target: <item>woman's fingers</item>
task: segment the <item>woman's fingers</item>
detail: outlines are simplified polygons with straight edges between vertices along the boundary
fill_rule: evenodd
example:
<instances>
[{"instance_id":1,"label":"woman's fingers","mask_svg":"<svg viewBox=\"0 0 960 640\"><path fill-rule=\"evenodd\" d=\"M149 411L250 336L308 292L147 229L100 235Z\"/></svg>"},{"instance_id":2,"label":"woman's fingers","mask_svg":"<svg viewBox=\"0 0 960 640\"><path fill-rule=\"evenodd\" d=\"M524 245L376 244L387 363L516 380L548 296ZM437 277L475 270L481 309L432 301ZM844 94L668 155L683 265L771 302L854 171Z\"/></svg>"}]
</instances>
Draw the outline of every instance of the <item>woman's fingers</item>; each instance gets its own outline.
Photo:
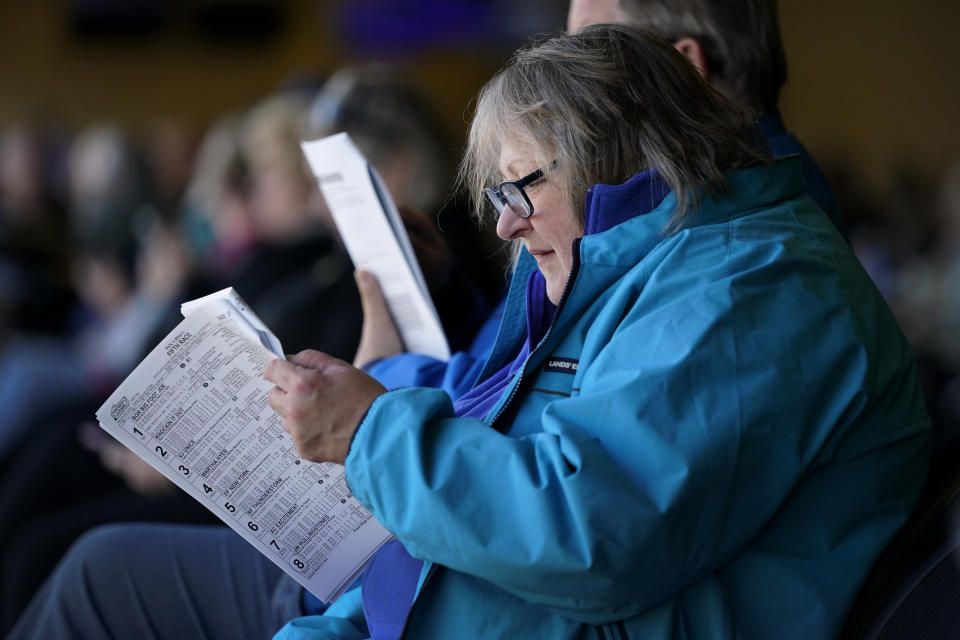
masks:
<instances>
[{"instance_id":1,"label":"woman's fingers","mask_svg":"<svg viewBox=\"0 0 960 640\"><path fill-rule=\"evenodd\" d=\"M283 421L288 412L287 403L288 405L287 397L288 393L279 387L273 387L267 394L269 404L280 417Z\"/></svg>"},{"instance_id":2,"label":"woman's fingers","mask_svg":"<svg viewBox=\"0 0 960 640\"><path fill-rule=\"evenodd\" d=\"M384 296L376 278L370 271L358 270L354 274L360 294L365 320L369 318L381 323L388 323L392 326L393 322Z\"/></svg>"},{"instance_id":3,"label":"woman's fingers","mask_svg":"<svg viewBox=\"0 0 960 640\"><path fill-rule=\"evenodd\" d=\"M385 391L384 387L370 376L342 361L317 351L303 351L286 361L279 359L269 362L264 369L265 377L278 385L267 392L268 402L281 419L284 430L290 434L300 455L306 459L318 462L325 461L344 462L353 434L373 400Z\"/></svg>"},{"instance_id":4,"label":"woman's fingers","mask_svg":"<svg viewBox=\"0 0 960 640\"><path fill-rule=\"evenodd\" d=\"M402 340L390 314L386 301L375 277L368 271L356 271L355 278L360 294L364 317L360 343L354 359L354 366L361 367L373 361L404 352Z\"/></svg>"},{"instance_id":5,"label":"woman's fingers","mask_svg":"<svg viewBox=\"0 0 960 640\"><path fill-rule=\"evenodd\" d=\"M265 378L269 381L284 389L291 389L300 379L303 368L297 364L280 358L269 361L265 366L263 373Z\"/></svg>"},{"instance_id":6,"label":"woman's fingers","mask_svg":"<svg viewBox=\"0 0 960 640\"><path fill-rule=\"evenodd\" d=\"M315 350L309 349L300 352L294 355L288 356L288 360L298 366L308 369L315 369L320 370L325 368L333 362L341 362L341 361L325 353Z\"/></svg>"}]
</instances>

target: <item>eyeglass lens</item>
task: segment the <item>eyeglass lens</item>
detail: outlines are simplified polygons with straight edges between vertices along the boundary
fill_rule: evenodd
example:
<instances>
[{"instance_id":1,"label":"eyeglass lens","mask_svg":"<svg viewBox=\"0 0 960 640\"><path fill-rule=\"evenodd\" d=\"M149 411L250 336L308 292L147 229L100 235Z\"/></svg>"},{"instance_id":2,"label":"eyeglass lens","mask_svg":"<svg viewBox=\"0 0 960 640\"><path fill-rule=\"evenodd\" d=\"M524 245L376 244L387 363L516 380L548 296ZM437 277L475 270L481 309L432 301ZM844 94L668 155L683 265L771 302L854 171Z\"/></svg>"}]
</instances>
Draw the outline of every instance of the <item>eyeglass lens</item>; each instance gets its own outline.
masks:
<instances>
[{"instance_id":1,"label":"eyeglass lens","mask_svg":"<svg viewBox=\"0 0 960 640\"><path fill-rule=\"evenodd\" d=\"M506 201L506 205L510 207L513 213L521 217L527 217L531 215L530 206L521 188L514 183L506 183L501 186L501 192Z\"/></svg>"}]
</instances>

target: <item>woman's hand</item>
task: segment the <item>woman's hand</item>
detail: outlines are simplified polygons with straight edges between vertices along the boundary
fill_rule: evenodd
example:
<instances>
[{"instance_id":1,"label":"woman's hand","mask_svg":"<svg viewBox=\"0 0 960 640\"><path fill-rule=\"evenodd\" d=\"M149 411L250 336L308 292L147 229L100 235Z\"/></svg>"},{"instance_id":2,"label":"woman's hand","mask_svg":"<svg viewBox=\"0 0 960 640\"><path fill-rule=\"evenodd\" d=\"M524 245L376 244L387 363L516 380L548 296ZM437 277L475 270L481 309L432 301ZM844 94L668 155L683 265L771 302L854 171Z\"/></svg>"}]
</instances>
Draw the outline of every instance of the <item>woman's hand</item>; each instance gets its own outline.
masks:
<instances>
[{"instance_id":1,"label":"woman's hand","mask_svg":"<svg viewBox=\"0 0 960 640\"><path fill-rule=\"evenodd\" d=\"M292 436L300 456L309 461L344 463L354 434L373 400L387 390L373 378L345 362L317 351L307 350L292 356L287 360L276 359L269 362L264 369L266 379L278 385L268 393L269 404L281 417L284 429Z\"/></svg>"},{"instance_id":2,"label":"woman's hand","mask_svg":"<svg viewBox=\"0 0 960 640\"><path fill-rule=\"evenodd\" d=\"M384 297L375 276L368 271L356 271L354 275L360 294L363 313L363 324L360 342L354 360L354 366L362 367L371 362L404 352L403 342L390 314Z\"/></svg>"}]
</instances>

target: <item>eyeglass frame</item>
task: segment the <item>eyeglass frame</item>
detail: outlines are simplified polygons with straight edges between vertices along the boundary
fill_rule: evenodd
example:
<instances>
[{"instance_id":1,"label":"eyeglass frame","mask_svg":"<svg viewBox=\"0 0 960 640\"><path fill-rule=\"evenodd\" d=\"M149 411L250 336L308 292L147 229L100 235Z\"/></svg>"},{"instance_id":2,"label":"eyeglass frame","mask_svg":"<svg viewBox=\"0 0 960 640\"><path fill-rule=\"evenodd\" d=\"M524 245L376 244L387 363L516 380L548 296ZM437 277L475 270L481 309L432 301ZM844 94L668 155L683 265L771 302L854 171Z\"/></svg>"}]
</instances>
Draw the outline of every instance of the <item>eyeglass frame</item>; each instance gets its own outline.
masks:
<instances>
[{"instance_id":1,"label":"eyeglass frame","mask_svg":"<svg viewBox=\"0 0 960 640\"><path fill-rule=\"evenodd\" d=\"M502 215L505 209L509 207L516 216L525 220L534 214L534 207L524 188L544 176L544 168L539 168L529 174L516 180L505 181L493 187L489 187L483 190L484 195L497 212L498 216ZM508 185L514 185L522 196L525 207L523 212L519 212L515 208L510 206L501 189ZM556 165L556 160L547 167L552 168Z\"/></svg>"}]
</instances>

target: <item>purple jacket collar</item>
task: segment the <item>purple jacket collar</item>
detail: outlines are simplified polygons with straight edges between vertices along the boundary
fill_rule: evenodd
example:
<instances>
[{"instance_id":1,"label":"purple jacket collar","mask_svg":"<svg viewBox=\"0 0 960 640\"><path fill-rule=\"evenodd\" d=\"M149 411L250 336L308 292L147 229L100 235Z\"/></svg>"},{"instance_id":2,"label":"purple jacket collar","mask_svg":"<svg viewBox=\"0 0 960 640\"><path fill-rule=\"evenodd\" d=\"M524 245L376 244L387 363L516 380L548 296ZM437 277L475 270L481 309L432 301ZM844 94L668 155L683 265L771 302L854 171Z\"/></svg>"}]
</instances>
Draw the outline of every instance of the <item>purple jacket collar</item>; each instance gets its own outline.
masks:
<instances>
[{"instance_id":1,"label":"purple jacket collar","mask_svg":"<svg viewBox=\"0 0 960 640\"><path fill-rule=\"evenodd\" d=\"M619 185L596 184L586 192L584 235L589 235L606 231L631 218L648 213L658 206L671 191L655 168L639 174Z\"/></svg>"},{"instance_id":2,"label":"purple jacket collar","mask_svg":"<svg viewBox=\"0 0 960 640\"><path fill-rule=\"evenodd\" d=\"M606 231L631 218L648 213L657 207L671 191L655 168L639 174L624 183L617 185L596 184L586 192L584 236ZM546 284L542 273L538 270L531 274L527 288L527 348L524 355L534 348L542 337L553 318L555 307L546 297Z\"/></svg>"}]
</instances>

